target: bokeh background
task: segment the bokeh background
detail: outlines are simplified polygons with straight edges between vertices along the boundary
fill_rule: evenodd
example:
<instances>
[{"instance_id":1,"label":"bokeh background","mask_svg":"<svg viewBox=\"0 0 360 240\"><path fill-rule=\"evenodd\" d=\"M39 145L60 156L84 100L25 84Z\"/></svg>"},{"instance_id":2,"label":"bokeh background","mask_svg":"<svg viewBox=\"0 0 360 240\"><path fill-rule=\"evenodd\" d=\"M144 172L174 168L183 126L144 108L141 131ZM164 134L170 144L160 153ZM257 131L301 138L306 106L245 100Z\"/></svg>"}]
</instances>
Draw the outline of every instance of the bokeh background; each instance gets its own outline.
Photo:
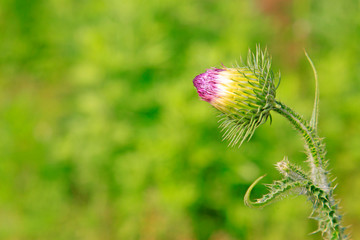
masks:
<instances>
[{"instance_id":1,"label":"bokeh background","mask_svg":"<svg viewBox=\"0 0 360 240\"><path fill-rule=\"evenodd\" d=\"M311 68L302 52L305 47L317 67L320 84L320 135L325 137L332 174L337 177L338 188L336 192L343 208L345 225L352 225L351 231L354 239L360 239L360 37L360 2L356 0L221 0L115 0L93 1L47 0L0 0L0 239L37 239L206 240L251 240L320 239L320 235L307 235L316 229L316 222L307 218L312 210L305 197L290 197L260 210L244 207L243 197L248 186L259 176L267 173L264 184L280 178L273 165L285 156L302 166L305 158L302 140L285 120L273 113L273 124L267 123L259 128L251 141L238 148L228 148L226 142L222 142L216 111L206 102L200 101L192 84L192 79L207 68L220 65L232 66L258 44L267 46L273 57L274 71L282 71L282 82L278 90L278 97L309 119L314 97L314 82ZM253 191L253 197L259 197L267 190L260 185Z\"/></svg>"}]
</instances>

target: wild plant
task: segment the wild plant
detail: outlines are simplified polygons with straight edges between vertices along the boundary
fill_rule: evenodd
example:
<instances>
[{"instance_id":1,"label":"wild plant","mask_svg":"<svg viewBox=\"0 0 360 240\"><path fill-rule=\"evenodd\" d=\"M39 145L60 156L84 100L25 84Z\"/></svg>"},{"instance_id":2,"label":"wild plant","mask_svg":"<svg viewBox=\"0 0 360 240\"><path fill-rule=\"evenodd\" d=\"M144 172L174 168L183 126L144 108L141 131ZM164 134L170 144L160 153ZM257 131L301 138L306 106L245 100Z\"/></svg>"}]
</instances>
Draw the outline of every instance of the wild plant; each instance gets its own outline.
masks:
<instances>
[{"instance_id":1,"label":"wild plant","mask_svg":"<svg viewBox=\"0 0 360 240\"><path fill-rule=\"evenodd\" d=\"M313 209L310 217L318 221L318 229L314 232L320 232L324 239L339 240L348 239L341 222L341 216L338 211L339 205L334 198L334 185L328 169L329 162L326 156L326 149L322 138L318 137L319 93L318 78L316 70L312 61L306 52L304 52L312 68L315 78L315 99L311 119L307 120L276 98L276 92L280 82L280 73L275 76L271 68L271 58L266 49L262 50L258 45L254 53L249 51L246 63L232 68L212 68L194 78L193 83L201 99L207 102L220 111L222 129L224 133L223 138L229 141L229 145L241 146L244 141L249 141L257 128L271 118L271 113L275 112L286 118L302 137L305 143L305 149L307 156L306 162L310 168L305 170L301 167L289 161L287 157L276 164L276 168L284 178L267 185L269 192L253 202L250 198L251 191L264 176L259 177L249 187L244 197L245 204L250 207L262 207L291 194L305 195L311 204Z\"/></svg>"}]
</instances>

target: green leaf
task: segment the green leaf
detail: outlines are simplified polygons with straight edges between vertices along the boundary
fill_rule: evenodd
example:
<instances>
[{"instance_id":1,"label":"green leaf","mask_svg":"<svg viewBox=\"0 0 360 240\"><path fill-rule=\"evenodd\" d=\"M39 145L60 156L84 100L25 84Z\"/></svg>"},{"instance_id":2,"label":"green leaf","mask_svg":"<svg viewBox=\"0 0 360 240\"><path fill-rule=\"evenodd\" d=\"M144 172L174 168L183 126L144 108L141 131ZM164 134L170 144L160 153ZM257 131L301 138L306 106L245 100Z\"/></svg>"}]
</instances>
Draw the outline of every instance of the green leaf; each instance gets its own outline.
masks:
<instances>
[{"instance_id":1,"label":"green leaf","mask_svg":"<svg viewBox=\"0 0 360 240\"><path fill-rule=\"evenodd\" d=\"M305 182L301 181L294 182L287 178L277 181L276 181L266 186L269 188L269 193L268 193L264 195L260 198L255 201L256 202L251 201L250 196L252 190L255 186L260 180L266 176L264 175L255 180L250 186L247 191L244 197L244 202L248 207L255 208L257 207L260 208L273 202L276 200L282 199L292 193L296 192L297 189L299 193L303 192L303 187L305 187Z\"/></svg>"},{"instance_id":2,"label":"green leaf","mask_svg":"<svg viewBox=\"0 0 360 240\"><path fill-rule=\"evenodd\" d=\"M316 132L317 130L318 119L319 109L319 105L318 107L319 101L319 94L318 77L317 72L315 67L311 59L305 50L304 51L306 56L312 68L315 80L315 96L314 103L311 120L310 121L310 125Z\"/></svg>"},{"instance_id":3,"label":"green leaf","mask_svg":"<svg viewBox=\"0 0 360 240\"><path fill-rule=\"evenodd\" d=\"M310 179L310 177L301 167L294 164L290 163L287 157L284 157L284 159L275 165L276 167L282 175L286 178L288 178L293 181L309 181Z\"/></svg>"}]
</instances>

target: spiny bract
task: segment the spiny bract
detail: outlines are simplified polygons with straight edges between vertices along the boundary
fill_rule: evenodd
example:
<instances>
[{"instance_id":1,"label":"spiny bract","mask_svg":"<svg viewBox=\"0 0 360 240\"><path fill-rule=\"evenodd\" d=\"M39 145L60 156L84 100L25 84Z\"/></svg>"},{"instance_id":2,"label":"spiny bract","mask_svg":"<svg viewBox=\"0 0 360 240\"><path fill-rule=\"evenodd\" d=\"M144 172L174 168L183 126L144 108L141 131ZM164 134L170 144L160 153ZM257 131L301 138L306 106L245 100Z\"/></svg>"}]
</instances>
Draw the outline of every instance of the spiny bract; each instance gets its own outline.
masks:
<instances>
[{"instance_id":1,"label":"spiny bract","mask_svg":"<svg viewBox=\"0 0 360 240\"><path fill-rule=\"evenodd\" d=\"M265 122L270 115L270 111L273 107L275 103L276 89L274 82L274 75L271 69L271 60L266 50L262 51L257 47L256 54L249 52L247 61L247 65L233 68L212 68L203 73L196 76L193 81L199 95L203 100L208 102L222 113L223 118L221 126L225 128L224 139L230 139L230 145L241 144L245 139L249 140L258 126Z\"/></svg>"}]
</instances>

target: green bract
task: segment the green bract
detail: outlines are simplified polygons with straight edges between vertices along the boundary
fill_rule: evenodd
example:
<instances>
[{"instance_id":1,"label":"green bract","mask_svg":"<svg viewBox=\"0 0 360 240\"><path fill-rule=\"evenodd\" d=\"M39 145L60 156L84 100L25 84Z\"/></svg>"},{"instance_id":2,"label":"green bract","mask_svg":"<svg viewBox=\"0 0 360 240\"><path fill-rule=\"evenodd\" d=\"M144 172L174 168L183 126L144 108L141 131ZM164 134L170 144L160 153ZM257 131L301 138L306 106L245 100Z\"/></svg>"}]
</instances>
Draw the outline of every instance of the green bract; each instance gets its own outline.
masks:
<instances>
[{"instance_id":1,"label":"green bract","mask_svg":"<svg viewBox=\"0 0 360 240\"><path fill-rule=\"evenodd\" d=\"M221 125L224 130L224 139L230 139L230 145L241 144L245 140L249 140L258 126L265 122L270 115L270 111L275 105L276 87L274 81L274 75L271 69L271 59L266 50L262 52L258 46L255 53L249 52L246 65L233 68L213 68L195 77L193 82L197 90L199 95L203 100L208 102L222 113Z\"/></svg>"}]
</instances>

